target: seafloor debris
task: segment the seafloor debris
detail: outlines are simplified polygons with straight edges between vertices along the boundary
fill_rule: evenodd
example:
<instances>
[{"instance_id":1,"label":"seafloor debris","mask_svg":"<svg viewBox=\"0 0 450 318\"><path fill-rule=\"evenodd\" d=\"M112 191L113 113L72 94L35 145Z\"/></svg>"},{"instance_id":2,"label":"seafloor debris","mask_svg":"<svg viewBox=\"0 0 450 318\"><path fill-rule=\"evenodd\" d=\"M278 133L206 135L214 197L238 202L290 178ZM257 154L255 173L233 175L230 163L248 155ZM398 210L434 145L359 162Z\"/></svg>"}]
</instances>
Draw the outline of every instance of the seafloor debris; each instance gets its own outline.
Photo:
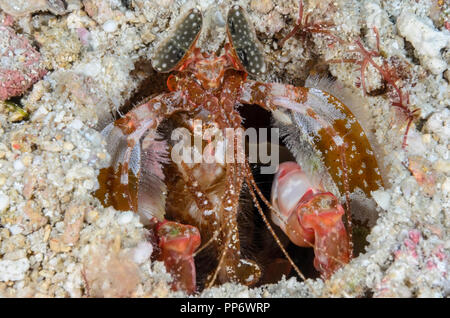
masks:
<instances>
[{"instance_id":1,"label":"seafloor debris","mask_svg":"<svg viewBox=\"0 0 450 318\"><path fill-rule=\"evenodd\" d=\"M424 66L434 74L439 74L447 69L447 62L442 57L441 51L445 48L450 49L450 33L445 31L439 31L435 29L430 19L422 19L411 13L405 10L398 18L397 25L400 35L404 36L414 47Z\"/></svg>"},{"instance_id":2,"label":"seafloor debris","mask_svg":"<svg viewBox=\"0 0 450 318\"><path fill-rule=\"evenodd\" d=\"M18 35L12 28L0 25L0 100L6 100L14 96L18 96L22 94L46 74L46 70L42 66L40 53L33 48L28 40L24 36Z\"/></svg>"},{"instance_id":3,"label":"seafloor debris","mask_svg":"<svg viewBox=\"0 0 450 318\"><path fill-rule=\"evenodd\" d=\"M123 15L123 14L120 10L116 10L119 3L121 3L120 1L116 1L116 6L108 1L100 0L83 0L84 9L89 16L97 22L102 25L107 24L106 28L110 27L114 24L117 24L116 17Z\"/></svg>"},{"instance_id":4,"label":"seafloor debris","mask_svg":"<svg viewBox=\"0 0 450 318\"><path fill-rule=\"evenodd\" d=\"M0 8L10 15L17 17L21 17L33 13L37 11L49 11L54 14L59 15L64 13L66 8L63 0L18 0L14 1L4 0L0 0Z\"/></svg>"},{"instance_id":5,"label":"seafloor debris","mask_svg":"<svg viewBox=\"0 0 450 318\"><path fill-rule=\"evenodd\" d=\"M5 112L5 111L9 114L8 119L11 122L17 122L26 119L29 115L25 110L15 103L8 101L1 101L0 99L0 112Z\"/></svg>"},{"instance_id":6,"label":"seafloor debris","mask_svg":"<svg viewBox=\"0 0 450 318\"><path fill-rule=\"evenodd\" d=\"M47 69L66 68L72 63L77 60L81 49L82 41L86 40L86 36L75 31L76 30L71 30L64 27L59 27L56 25L42 27L40 31L35 34L35 39L40 46L40 51L43 58L43 64ZM55 44L59 38L65 38L64 46L56 45Z\"/></svg>"},{"instance_id":7,"label":"seafloor debris","mask_svg":"<svg viewBox=\"0 0 450 318\"><path fill-rule=\"evenodd\" d=\"M431 163L422 157L418 156L412 156L408 158L409 163L408 168L416 180L423 189L426 194L431 196L435 193L436 189L436 181L437 183L436 173L431 167Z\"/></svg>"}]
</instances>

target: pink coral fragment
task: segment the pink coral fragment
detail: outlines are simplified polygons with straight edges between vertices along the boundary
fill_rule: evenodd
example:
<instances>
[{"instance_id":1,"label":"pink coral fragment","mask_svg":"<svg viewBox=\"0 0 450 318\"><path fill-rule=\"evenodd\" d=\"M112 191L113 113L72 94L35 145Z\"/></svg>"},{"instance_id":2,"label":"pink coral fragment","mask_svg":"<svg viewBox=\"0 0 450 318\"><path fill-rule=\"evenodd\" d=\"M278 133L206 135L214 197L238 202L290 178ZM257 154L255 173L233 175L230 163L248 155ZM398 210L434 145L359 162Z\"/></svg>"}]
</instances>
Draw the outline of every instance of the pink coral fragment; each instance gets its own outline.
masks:
<instances>
[{"instance_id":1,"label":"pink coral fragment","mask_svg":"<svg viewBox=\"0 0 450 318\"><path fill-rule=\"evenodd\" d=\"M20 96L31 87L31 86L45 75L47 71L43 68L40 62L40 53L33 48L27 39L23 36L17 35L13 29L4 25L0 25L0 100L6 100L15 96Z\"/></svg>"},{"instance_id":2,"label":"pink coral fragment","mask_svg":"<svg viewBox=\"0 0 450 318\"><path fill-rule=\"evenodd\" d=\"M85 46L89 45L90 37L90 33L87 29L83 28L77 28L76 31L79 38L82 44Z\"/></svg>"},{"instance_id":3,"label":"pink coral fragment","mask_svg":"<svg viewBox=\"0 0 450 318\"><path fill-rule=\"evenodd\" d=\"M413 242L416 246L420 240L421 234L419 230L415 229L414 229L410 231L409 230L408 236L409 234L409 237Z\"/></svg>"}]
</instances>

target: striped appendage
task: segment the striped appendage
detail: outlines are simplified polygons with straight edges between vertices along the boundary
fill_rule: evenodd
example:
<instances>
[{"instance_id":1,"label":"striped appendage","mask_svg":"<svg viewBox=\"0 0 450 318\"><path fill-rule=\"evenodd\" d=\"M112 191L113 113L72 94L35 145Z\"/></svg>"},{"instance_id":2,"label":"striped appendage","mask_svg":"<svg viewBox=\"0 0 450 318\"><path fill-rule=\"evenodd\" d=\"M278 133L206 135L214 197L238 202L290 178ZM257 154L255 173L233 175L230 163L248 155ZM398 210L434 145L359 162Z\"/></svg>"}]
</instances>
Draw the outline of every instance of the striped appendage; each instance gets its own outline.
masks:
<instances>
[{"instance_id":1,"label":"striped appendage","mask_svg":"<svg viewBox=\"0 0 450 318\"><path fill-rule=\"evenodd\" d=\"M161 121L176 112L189 109L188 105L180 92L173 92L162 94L138 106L121 118L105 127L102 132L106 140L108 152L111 156L111 167L101 172L102 181L96 195L107 205L112 205L123 210L134 210L141 216L141 220L146 224L153 216L162 221L164 214L164 198L163 194L165 190L164 177L160 165L165 159L166 151L164 142L158 140L156 130Z\"/></svg>"}]
</instances>

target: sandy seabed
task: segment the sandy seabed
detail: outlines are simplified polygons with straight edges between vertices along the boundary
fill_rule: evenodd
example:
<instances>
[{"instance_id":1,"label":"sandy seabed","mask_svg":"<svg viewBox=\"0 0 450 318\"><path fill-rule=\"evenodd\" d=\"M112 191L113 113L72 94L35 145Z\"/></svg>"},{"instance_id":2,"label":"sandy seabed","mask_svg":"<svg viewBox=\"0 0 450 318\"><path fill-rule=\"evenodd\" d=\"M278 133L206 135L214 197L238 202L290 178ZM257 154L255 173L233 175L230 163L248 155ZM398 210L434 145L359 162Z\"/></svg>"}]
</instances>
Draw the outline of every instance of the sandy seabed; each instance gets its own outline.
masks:
<instances>
[{"instance_id":1,"label":"sandy seabed","mask_svg":"<svg viewBox=\"0 0 450 318\"><path fill-rule=\"evenodd\" d=\"M61 7L58 1L35 1L33 5L21 0L1 0L0 21L38 47L39 65L23 67L22 51L11 51L7 41L1 40L1 69L28 72L22 82L41 76L38 70L47 69L46 75L27 90L20 101L30 118L16 123L6 105L0 105L0 295L6 297L184 297L183 293L170 291L170 278L162 263L148 260L152 249L137 215L103 207L91 193L98 187L97 176L101 168L108 166L110 160L99 128L140 89L158 77L149 65L153 52L182 13L194 6L203 9L205 23L218 25L201 35L199 46L206 50L216 51L225 41L224 17L232 2L245 7L262 44L269 71L259 80L302 85L313 69L326 70L358 100L360 111L366 114L366 126L373 130L378 156L382 158L387 182L385 189L373 192L379 216L368 237L366 250L326 281L319 279L301 282L293 278L257 288L253 288L229 283L202 291L199 297L447 297L450 292L449 266L450 194L450 108L449 72L450 54L449 7L447 1L381 0L304 1L311 18L333 22L332 32L350 43L359 37L366 48L376 49L376 39L372 31L375 26L379 33L382 58L404 68L403 90L409 93L410 105L421 112L408 133L408 146L402 150L402 140L407 122L384 94L364 95L360 87L358 65L350 63L332 63L327 61L354 57L347 46L330 44L330 39L322 34L313 34L307 43L295 36L280 49L278 43L292 28L298 16L298 0L209 1L69 0ZM369 67L365 76L369 89L375 91L384 85L376 70ZM2 28L0 37L5 37L6 31Z\"/></svg>"}]
</instances>

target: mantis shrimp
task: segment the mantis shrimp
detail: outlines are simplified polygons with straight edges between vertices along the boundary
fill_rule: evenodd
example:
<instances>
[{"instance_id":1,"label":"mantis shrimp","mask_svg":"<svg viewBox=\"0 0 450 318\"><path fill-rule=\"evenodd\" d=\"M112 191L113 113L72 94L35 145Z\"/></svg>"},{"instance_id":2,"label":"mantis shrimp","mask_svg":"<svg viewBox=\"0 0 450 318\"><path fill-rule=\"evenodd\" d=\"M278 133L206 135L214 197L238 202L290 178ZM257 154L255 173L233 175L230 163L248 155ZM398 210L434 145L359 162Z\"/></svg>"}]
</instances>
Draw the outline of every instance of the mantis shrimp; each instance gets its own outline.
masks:
<instances>
[{"instance_id":1,"label":"mantis shrimp","mask_svg":"<svg viewBox=\"0 0 450 318\"><path fill-rule=\"evenodd\" d=\"M212 248L215 260L212 269L207 273L205 287L230 281L252 286L258 282L263 270L258 263L242 253L239 227L240 197L243 192L248 193L265 224L285 256L300 277L306 279L290 257L274 230L273 224L278 225L295 245L314 247L316 268L325 279L352 258L351 221L349 210L350 193L359 188L367 194L381 186L381 180L371 146L360 125L351 112L340 100L322 90L274 83L266 83L248 79L249 75L256 77L266 71L266 64L254 31L243 9L235 4L229 10L226 22L228 40L221 56L203 51L195 45L202 29L202 13L197 9L191 9L177 23L172 34L159 47L152 62L154 69L162 73L171 73L167 81L169 91L147 99L120 118L102 130L112 161L111 167L101 172L99 178L100 188L95 194L103 203L122 210L133 210L139 214L144 225L152 229L159 249L159 258L174 277L174 287L193 294L197 289L196 259L205 248ZM166 139L158 130L170 117L172 125L185 127L193 133L195 120L201 120L205 127L215 126L220 131L231 128L237 130L242 128L242 118L236 107L242 104L257 105L279 118L287 125L297 125L303 133L303 144L321 155L320 164L325 169L319 170L304 169L294 162L281 164L275 177L271 202L265 198L254 179L251 167L245 155L245 150L236 137L227 144L236 154L245 156L243 162L194 163L170 160L167 155L169 146ZM263 204L270 210L272 221L263 212ZM341 196L345 202L347 214L339 201ZM206 146L200 143L198 151Z\"/></svg>"}]
</instances>

